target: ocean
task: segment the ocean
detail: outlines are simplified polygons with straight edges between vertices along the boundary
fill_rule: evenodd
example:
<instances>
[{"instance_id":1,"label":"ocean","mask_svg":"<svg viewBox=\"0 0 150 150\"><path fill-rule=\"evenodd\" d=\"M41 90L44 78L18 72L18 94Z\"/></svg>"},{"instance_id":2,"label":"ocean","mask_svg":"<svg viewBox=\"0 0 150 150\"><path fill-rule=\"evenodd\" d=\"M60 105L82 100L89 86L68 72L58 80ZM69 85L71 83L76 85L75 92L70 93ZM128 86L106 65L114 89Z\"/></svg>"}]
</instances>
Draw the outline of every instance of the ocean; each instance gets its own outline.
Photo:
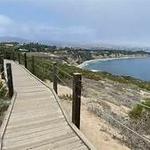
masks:
<instances>
[{"instance_id":1,"label":"ocean","mask_svg":"<svg viewBox=\"0 0 150 150\"><path fill-rule=\"evenodd\" d=\"M145 57L147 58L138 58L120 59L108 60L104 61L98 60L94 61L90 61L84 64L87 64L81 67L95 72L98 71L105 71L111 73L115 75L122 75L129 76L146 81L150 81L150 57Z\"/></svg>"}]
</instances>

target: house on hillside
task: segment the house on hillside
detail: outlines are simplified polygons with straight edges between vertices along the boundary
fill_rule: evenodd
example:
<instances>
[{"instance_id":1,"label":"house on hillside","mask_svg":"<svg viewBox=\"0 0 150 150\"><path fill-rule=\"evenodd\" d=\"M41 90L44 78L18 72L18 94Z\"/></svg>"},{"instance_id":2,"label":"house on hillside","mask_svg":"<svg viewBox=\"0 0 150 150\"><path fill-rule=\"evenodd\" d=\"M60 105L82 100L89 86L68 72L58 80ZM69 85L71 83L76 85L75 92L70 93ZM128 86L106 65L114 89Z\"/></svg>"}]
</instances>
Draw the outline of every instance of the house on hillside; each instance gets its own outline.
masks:
<instances>
[{"instance_id":1,"label":"house on hillside","mask_svg":"<svg viewBox=\"0 0 150 150\"><path fill-rule=\"evenodd\" d=\"M19 51L22 52L29 52L29 50L25 49L21 49L20 47Z\"/></svg>"}]
</instances>

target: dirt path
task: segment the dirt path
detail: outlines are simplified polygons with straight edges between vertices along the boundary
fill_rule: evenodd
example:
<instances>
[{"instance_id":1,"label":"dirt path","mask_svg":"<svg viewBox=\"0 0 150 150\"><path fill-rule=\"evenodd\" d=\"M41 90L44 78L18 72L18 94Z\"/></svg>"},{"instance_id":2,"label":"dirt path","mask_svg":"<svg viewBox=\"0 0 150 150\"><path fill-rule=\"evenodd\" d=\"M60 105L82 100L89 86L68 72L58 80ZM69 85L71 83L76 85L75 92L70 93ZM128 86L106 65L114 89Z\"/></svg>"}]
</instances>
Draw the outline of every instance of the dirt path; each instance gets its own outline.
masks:
<instances>
[{"instance_id":1,"label":"dirt path","mask_svg":"<svg viewBox=\"0 0 150 150\"><path fill-rule=\"evenodd\" d=\"M91 142L98 150L100 149L107 150L129 150L129 148L124 145L118 140L114 138L115 136L113 135L119 136L117 132L111 126L104 121L106 120L101 119L98 117L93 113L87 110L86 106L82 105L81 114L81 130L83 133ZM61 102L64 110L65 110L69 117L71 117L71 102L70 102L66 100L62 100Z\"/></svg>"}]
</instances>

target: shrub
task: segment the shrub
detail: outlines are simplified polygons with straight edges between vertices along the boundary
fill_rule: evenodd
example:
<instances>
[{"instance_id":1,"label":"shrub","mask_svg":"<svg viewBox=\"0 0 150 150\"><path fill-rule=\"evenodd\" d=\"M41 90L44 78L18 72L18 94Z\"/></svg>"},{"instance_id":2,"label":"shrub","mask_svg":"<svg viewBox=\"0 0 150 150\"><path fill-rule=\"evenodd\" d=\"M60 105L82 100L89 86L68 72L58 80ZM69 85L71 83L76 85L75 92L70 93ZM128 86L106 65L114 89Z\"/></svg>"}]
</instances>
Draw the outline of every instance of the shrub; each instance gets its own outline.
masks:
<instances>
[{"instance_id":1,"label":"shrub","mask_svg":"<svg viewBox=\"0 0 150 150\"><path fill-rule=\"evenodd\" d=\"M139 104L136 105L129 113L130 118L134 119L138 119L144 115L145 113L150 112L150 99L145 99L142 103L141 101L141 105Z\"/></svg>"}]
</instances>

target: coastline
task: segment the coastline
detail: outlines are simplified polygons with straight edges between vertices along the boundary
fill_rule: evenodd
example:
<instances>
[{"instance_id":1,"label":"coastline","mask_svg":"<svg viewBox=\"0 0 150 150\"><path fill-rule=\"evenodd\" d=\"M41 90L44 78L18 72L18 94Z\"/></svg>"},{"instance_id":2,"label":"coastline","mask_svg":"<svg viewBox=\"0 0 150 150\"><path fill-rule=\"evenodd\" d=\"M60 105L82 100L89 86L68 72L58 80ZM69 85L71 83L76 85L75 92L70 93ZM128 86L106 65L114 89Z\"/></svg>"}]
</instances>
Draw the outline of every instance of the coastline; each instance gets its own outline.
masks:
<instances>
[{"instance_id":1,"label":"coastline","mask_svg":"<svg viewBox=\"0 0 150 150\"><path fill-rule=\"evenodd\" d=\"M148 56L128 56L124 57L120 57L108 58L94 59L86 61L85 61L76 67L82 68L80 69L84 69L84 67L88 65L90 63L95 63L101 61L101 62L104 61L119 60L124 59L138 59L139 57L139 59L150 57ZM94 71L93 69L93 72L96 72L96 70Z\"/></svg>"}]
</instances>

